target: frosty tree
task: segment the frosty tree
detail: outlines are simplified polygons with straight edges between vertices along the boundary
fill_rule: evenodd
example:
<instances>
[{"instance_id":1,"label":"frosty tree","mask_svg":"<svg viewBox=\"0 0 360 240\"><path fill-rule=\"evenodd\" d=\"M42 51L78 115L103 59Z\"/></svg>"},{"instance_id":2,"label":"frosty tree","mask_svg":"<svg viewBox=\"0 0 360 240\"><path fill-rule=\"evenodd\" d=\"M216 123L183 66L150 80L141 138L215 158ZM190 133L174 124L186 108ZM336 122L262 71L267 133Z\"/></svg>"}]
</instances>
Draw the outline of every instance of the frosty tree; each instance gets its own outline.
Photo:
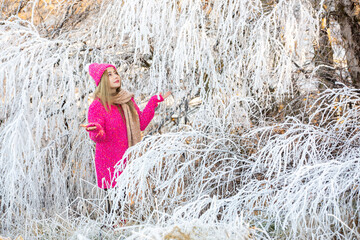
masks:
<instances>
[{"instance_id":1,"label":"frosty tree","mask_svg":"<svg viewBox=\"0 0 360 240\"><path fill-rule=\"evenodd\" d=\"M357 0L296 0L170 1L163 0L145 1L132 0L86 1L71 0L57 1L3 1L0 28L0 224L0 236L14 238L21 236L27 239L117 239L122 236L131 239L165 239L178 238L201 239L238 239L265 238L288 239L352 239L360 237L359 217L359 104L360 8ZM93 62L109 62L119 67L124 87L136 93L137 103L146 103L149 95L171 88L173 95L157 111L157 115L145 131L143 140L127 152L129 163L124 169L119 158L118 169L125 171L117 180L117 187L108 193L115 206L113 214L105 214L103 208L106 197L96 186L93 159L94 144L79 125L87 121L87 111L95 87L89 76L87 66ZM129 219L128 224L119 231L107 230L100 227L119 218Z\"/></svg>"}]
</instances>

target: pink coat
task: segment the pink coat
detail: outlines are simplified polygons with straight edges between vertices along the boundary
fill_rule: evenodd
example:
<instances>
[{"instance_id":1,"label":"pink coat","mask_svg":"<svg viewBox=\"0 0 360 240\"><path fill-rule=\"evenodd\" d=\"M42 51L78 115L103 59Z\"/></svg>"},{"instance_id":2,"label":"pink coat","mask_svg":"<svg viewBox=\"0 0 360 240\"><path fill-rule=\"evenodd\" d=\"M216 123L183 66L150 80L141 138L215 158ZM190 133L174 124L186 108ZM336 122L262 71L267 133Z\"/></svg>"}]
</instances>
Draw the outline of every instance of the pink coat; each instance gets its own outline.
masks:
<instances>
[{"instance_id":1,"label":"pink coat","mask_svg":"<svg viewBox=\"0 0 360 240\"><path fill-rule=\"evenodd\" d=\"M97 126L97 129L92 131L88 131L91 139L96 143L95 152L95 165L98 187L103 188L111 188L115 186L114 173L114 167L124 154L128 147L128 141L125 121L123 120L118 108L112 105L108 112L106 112L99 99L95 99L89 107L88 114L88 123ZM140 110L133 98L131 99L138 113L140 124L140 130L143 131L148 125L154 116L155 109L158 105L158 103L164 100L160 94L160 101L155 94L149 101L143 111ZM120 105L121 112L123 110ZM126 164L126 159L124 161Z\"/></svg>"}]
</instances>

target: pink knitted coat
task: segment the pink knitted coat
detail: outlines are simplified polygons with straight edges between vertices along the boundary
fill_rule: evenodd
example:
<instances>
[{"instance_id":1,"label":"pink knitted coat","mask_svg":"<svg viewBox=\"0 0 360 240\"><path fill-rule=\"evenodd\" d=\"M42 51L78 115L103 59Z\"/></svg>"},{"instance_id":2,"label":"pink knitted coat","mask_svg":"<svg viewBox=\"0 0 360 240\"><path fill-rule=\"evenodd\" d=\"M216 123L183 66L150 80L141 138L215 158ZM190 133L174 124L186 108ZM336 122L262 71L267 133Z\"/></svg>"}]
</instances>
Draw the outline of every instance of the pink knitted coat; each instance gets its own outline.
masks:
<instances>
[{"instance_id":1,"label":"pink knitted coat","mask_svg":"<svg viewBox=\"0 0 360 240\"><path fill-rule=\"evenodd\" d=\"M103 188L111 188L115 186L114 171L114 167L122 157L128 147L128 142L126 124L122 118L121 114L116 106L111 105L108 112L106 112L99 99L95 99L89 107L88 114L88 120L89 124L97 126L97 129L92 131L88 131L91 139L96 143L95 152L95 165L98 187ZM155 109L158 105L158 103L164 100L162 96L155 95L151 97L143 111L140 110L133 98L131 99L138 113L140 124L140 130L143 131L148 125L154 116ZM123 110L120 105L121 112ZM123 162L126 163L126 158Z\"/></svg>"}]
</instances>

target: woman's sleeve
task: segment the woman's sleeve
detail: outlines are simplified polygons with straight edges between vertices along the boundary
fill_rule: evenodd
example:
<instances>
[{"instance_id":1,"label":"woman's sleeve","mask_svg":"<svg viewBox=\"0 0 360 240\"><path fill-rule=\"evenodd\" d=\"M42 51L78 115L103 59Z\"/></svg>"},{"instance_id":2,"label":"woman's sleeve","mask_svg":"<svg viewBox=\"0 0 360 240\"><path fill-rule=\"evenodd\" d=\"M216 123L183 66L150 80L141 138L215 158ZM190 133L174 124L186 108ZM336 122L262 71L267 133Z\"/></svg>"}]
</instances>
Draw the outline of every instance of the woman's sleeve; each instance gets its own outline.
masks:
<instances>
[{"instance_id":1,"label":"woman's sleeve","mask_svg":"<svg viewBox=\"0 0 360 240\"><path fill-rule=\"evenodd\" d=\"M100 142L105 140L106 139L105 126L105 118L103 109L101 109L102 105L100 104L92 104L89 106L88 115L88 119L89 125L87 126L96 126L95 130L88 131L89 133L90 138L95 142Z\"/></svg>"},{"instance_id":2,"label":"woman's sleeve","mask_svg":"<svg viewBox=\"0 0 360 240\"><path fill-rule=\"evenodd\" d=\"M134 100L134 98L130 99L132 100L137 111L139 116L140 125L140 129L141 131L145 130L148 125L154 116L155 110L158 105L158 103L164 101L164 98L160 95L155 95L150 98L150 99L143 111L140 111L139 107L137 105Z\"/></svg>"}]
</instances>

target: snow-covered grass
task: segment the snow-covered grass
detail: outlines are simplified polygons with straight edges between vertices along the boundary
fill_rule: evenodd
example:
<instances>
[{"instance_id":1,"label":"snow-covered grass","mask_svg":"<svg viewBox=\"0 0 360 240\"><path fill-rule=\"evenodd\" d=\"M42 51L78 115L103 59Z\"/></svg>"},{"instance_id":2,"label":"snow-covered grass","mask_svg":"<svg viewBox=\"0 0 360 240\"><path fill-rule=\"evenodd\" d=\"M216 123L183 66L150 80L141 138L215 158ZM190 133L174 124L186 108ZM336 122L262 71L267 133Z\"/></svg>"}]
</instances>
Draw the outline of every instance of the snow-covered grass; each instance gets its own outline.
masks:
<instances>
[{"instance_id":1,"label":"snow-covered grass","mask_svg":"<svg viewBox=\"0 0 360 240\"><path fill-rule=\"evenodd\" d=\"M242 212L245 220L276 238L350 238L359 237L359 140L359 109L357 105L360 96L354 91L346 88L336 90L330 90L320 94L313 108L308 109L308 118L301 119L291 116L283 123L254 127L241 135L230 133L230 129L222 129L217 125L218 119L213 122L208 120L204 127L182 129L181 135L175 132L147 138L129 153L132 158L122 174L117 180L119 188L116 192L122 192L125 187L128 194L125 202L134 201L134 211L131 216L137 221L142 222L141 217L144 215L153 217L145 221L171 222L175 216L190 220L199 218L206 222L216 220L226 223ZM340 108L345 113L340 116L336 115ZM218 199L213 207L210 203L213 198ZM114 201L124 201L115 194ZM253 154L248 148L256 148ZM339 100L332 101L334 97Z\"/></svg>"}]
</instances>

